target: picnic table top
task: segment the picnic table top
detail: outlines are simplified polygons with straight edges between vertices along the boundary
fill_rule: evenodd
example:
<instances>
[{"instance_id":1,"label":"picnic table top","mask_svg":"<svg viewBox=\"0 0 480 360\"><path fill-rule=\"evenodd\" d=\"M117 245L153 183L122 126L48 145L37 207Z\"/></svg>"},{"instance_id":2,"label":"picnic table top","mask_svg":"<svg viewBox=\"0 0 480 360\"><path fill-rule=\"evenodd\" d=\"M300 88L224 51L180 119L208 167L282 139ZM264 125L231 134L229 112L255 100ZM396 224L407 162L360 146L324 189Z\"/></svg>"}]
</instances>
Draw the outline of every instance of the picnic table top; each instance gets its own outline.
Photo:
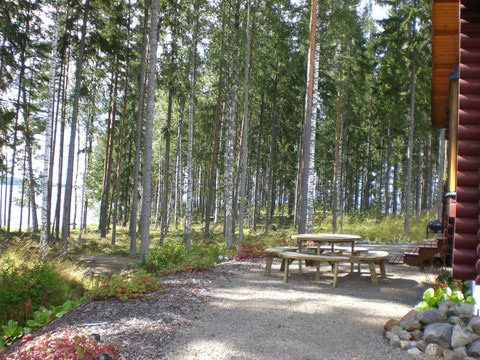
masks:
<instances>
[{"instance_id":1,"label":"picnic table top","mask_svg":"<svg viewBox=\"0 0 480 360\"><path fill-rule=\"evenodd\" d=\"M311 241L316 242L320 241L337 242L352 242L361 240L361 237L357 235L343 234L328 234L320 233L318 234L297 234L291 235L291 239L299 241Z\"/></svg>"}]
</instances>

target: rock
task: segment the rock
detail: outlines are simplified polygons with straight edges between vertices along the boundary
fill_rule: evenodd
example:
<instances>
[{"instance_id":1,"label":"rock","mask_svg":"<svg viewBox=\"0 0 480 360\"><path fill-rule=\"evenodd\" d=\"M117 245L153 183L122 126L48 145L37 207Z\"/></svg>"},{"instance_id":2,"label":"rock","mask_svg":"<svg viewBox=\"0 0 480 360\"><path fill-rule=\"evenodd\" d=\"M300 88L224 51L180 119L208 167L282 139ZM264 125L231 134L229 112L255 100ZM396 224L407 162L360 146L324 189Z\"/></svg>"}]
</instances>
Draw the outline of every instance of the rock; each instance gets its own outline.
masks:
<instances>
[{"instance_id":1,"label":"rock","mask_svg":"<svg viewBox=\"0 0 480 360\"><path fill-rule=\"evenodd\" d=\"M468 349L464 346L462 347L461 347L453 349L454 352L459 354L460 355L464 358L464 357L468 357L467 350Z\"/></svg>"},{"instance_id":2,"label":"rock","mask_svg":"<svg viewBox=\"0 0 480 360\"><path fill-rule=\"evenodd\" d=\"M448 320L448 322L454 325L458 325L463 328L464 326L465 328L466 324L462 319L457 316L451 316Z\"/></svg>"},{"instance_id":3,"label":"rock","mask_svg":"<svg viewBox=\"0 0 480 360\"><path fill-rule=\"evenodd\" d=\"M476 357L480 357L480 340L478 340L472 343L467 346L467 353L469 356Z\"/></svg>"},{"instance_id":4,"label":"rock","mask_svg":"<svg viewBox=\"0 0 480 360\"><path fill-rule=\"evenodd\" d=\"M424 335L424 339L427 344L434 343L439 345L445 348L449 348L450 346L453 325L446 323L435 323L429 325L425 327Z\"/></svg>"},{"instance_id":5,"label":"rock","mask_svg":"<svg viewBox=\"0 0 480 360\"><path fill-rule=\"evenodd\" d=\"M404 330L403 330L397 335L399 336L401 340L409 341L412 337L410 333L408 331Z\"/></svg>"},{"instance_id":6,"label":"rock","mask_svg":"<svg viewBox=\"0 0 480 360\"><path fill-rule=\"evenodd\" d=\"M423 353L416 347L412 347L408 349L407 352L410 356L417 357L422 357Z\"/></svg>"},{"instance_id":7,"label":"rock","mask_svg":"<svg viewBox=\"0 0 480 360\"><path fill-rule=\"evenodd\" d=\"M422 356L423 354L421 350L420 350L416 347L411 347L413 348L409 348L407 351L408 354L415 357Z\"/></svg>"},{"instance_id":8,"label":"rock","mask_svg":"<svg viewBox=\"0 0 480 360\"><path fill-rule=\"evenodd\" d=\"M469 320L473 318L474 314L474 305L466 303L460 303L451 307L448 314L451 315L449 316L455 315L462 319L463 320L468 322Z\"/></svg>"},{"instance_id":9,"label":"rock","mask_svg":"<svg viewBox=\"0 0 480 360\"><path fill-rule=\"evenodd\" d=\"M444 322L447 318L445 314L443 313L438 309L434 308L430 308L430 309L425 310L418 313L418 317L417 317L421 324L422 323L428 325L428 324Z\"/></svg>"},{"instance_id":10,"label":"rock","mask_svg":"<svg viewBox=\"0 0 480 360\"><path fill-rule=\"evenodd\" d=\"M399 321L395 319L389 319L384 326L384 328L386 331L390 331L394 326L398 325Z\"/></svg>"},{"instance_id":11,"label":"rock","mask_svg":"<svg viewBox=\"0 0 480 360\"><path fill-rule=\"evenodd\" d=\"M392 335L389 342L390 346L399 347L400 345L400 341L401 341L398 335Z\"/></svg>"},{"instance_id":12,"label":"rock","mask_svg":"<svg viewBox=\"0 0 480 360\"><path fill-rule=\"evenodd\" d=\"M101 338L100 335L96 333L92 333L91 335L95 340L99 342L100 340L101 342Z\"/></svg>"},{"instance_id":13,"label":"rock","mask_svg":"<svg viewBox=\"0 0 480 360\"><path fill-rule=\"evenodd\" d=\"M424 340L421 340L416 342L416 346L420 351L424 352L426 348L426 344Z\"/></svg>"},{"instance_id":14,"label":"rock","mask_svg":"<svg viewBox=\"0 0 480 360\"><path fill-rule=\"evenodd\" d=\"M472 328L473 332L480 335L480 317L478 316L474 316L470 321L468 324L468 326Z\"/></svg>"},{"instance_id":15,"label":"rock","mask_svg":"<svg viewBox=\"0 0 480 360\"><path fill-rule=\"evenodd\" d=\"M418 315L418 311L415 310L411 310L403 317L400 320L398 324L401 328L406 329L416 320Z\"/></svg>"},{"instance_id":16,"label":"rock","mask_svg":"<svg viewBox=\"0 0 480 360\"><path fill-rule=\"evenodd\" d=\"M395 326L390 330L390 334L393 335L398 335L403 329L399 326Z\"/></svg>"},{"instance_id":17,"label":"rock","mask_svg":"<svg viewBox=\"0 0 480 360\"><path fill-rule=\"evenodd\" d=\"M456 348L468 345L472 342L472 333L467 330L463 330L459 325L454 325L452 333L451 344L451 348Z\"/></svg>"},{"instance_id":18,"label":"rock","mask_svg":"<svg viewBox=\"0 0 480 360\"><path fill-rule=\"evenodd\" d=\"M443 313L447 314L450 308L456 304L451 300L445 300L441 302L440 302L438 306L438 309Z\"/></svg>"},{"instance_id":19,"label":"rock","mask_svg":"<svg viewBox=\"0 0 480 360\"><path fill-rule=\"evenodd\" d=\"M445 360L462 360L463 358L464 357L457 353L452 350L448 349L444 349L443 352L443 356Z\"/></svg>"},{"instance_id":20,"label":"rock","mask_svg":"<svg viewBox=\"0 0 480 360\"><path fill-rule=\"evenodd\" d=\"M416 330L410 333L410 334L413 339L417 341L420 340L423 334L422 331L418 330Z\"/></svg>"},{"instance_id":21,"label":"rock","mask_svg":"<svg viewBox=\"0 0 480 360\"><path fill-rule=\"evenodd\" d=\"M473 333L472 336L472 342L473 342L480 339L480 335L479 335L475 333Z\"/></svg>"},{"instance_id":22,"label":"rock","mask_svg":"<svg viewBox=\"0 0 480 360\"><path fill-rule=\"evenodd\" d=\"M416 320L410 324L409 325L406 329L408 331L422 330L423 328L423 324L422 324L417 320Z\"/></svg>"},{"instance_id":23,"label":"rock","mask_svg":"<svg viewBox=\"0 0 480 360\"><path fill-rule=\"evenodd\" d=\"M113 360L109 355L105 354L100 354L99 359L102 360Z\"/></svg>"},{"instance_id":24,"label":"rock","mask_svg":"<svg viewBox=\"0 0 480 360\"><path fill-rule=\"evenodd\" d=\"M441 356L443 352L443 348L440 346L434 343L429 343L431 344L428 344L425 350L425 354L428 356Z\"/></svg>"},{"instance_id":25,"label":"rock","mask_svg":"<svg viewBox=\"0 0 480 360\"><path fill-rule=\"evenodd\" d=\"M402 340L400 342L400 348L403 350L405 350L411 347L410 341Z\"/></svg>"},{"instance_id":26,"label":"rock","mask_svg":"<svg viewBox=\"0 0 480 360\"><path fill-rule=\"evenodd\" d=\"M389 340L391 337L392 336L390 332L386 332L384 335L385 338Z\"/></svg>"}]
</instances>

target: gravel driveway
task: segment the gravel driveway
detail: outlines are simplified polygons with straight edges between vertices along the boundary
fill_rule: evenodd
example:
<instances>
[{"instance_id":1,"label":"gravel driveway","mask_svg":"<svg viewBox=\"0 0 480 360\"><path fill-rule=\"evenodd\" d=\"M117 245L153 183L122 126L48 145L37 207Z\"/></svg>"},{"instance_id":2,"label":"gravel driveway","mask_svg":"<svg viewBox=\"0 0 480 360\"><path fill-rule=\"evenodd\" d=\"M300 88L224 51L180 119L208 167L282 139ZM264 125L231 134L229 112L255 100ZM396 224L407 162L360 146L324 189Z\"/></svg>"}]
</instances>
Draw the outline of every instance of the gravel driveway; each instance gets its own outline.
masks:
<instances>
[{"instance_id":1,"label":"gravel driveway","mask_svg":"<svg viewBox=\"0 0 480 360\"><path fill-rule=\"evenodd\" d=\"M419 272L418 268L401 265L387 265L388 280L380 280L380 287L371 284L367 266L363 266L361 275L353 281L347 275L348 266L344 266L336 289L332 287L332 276L327 265L321 267L322 275L320 283L315 282L315 271L309 267L303 275L299 275L295 264L291 265L292 273L288 283L284 284L277 260L272 269L272 277L263 277L264 263L259 263L246 271L242 271L233 279L221 278L213 284L212 298L189 329L180 333L165 349L169 359L277 359L412 359L405 351L389 347L382 336L383 325L390 318L401 318L418 302L425 287L425 276Z\"/></svg>"}]
</instances>

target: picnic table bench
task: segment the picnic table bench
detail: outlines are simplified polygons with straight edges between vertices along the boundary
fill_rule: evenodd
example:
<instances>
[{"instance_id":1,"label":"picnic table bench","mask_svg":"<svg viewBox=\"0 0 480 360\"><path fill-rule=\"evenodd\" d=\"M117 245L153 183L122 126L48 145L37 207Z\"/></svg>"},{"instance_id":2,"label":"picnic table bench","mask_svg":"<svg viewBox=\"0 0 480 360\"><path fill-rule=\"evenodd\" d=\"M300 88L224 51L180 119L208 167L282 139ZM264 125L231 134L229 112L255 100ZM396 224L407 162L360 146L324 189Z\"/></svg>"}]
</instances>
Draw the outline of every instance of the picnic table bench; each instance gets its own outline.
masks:
<instances>
[{"instance_id":1,"label":"picnic table bench","mask_svg":"<svg viewBox=\"0 0 480 360\"><path fill-rule=\"evenodd\" d=\"M289 270L289 259L303 260L307 260L312 262L316 268L316 279L319 280L320 274L319 266L323 262L327 262L331 264L334 278L333 281L333 287L337 287L338 277L338 264L342 262L351 263L367 263L369 267L372 284L378 285L379 283L375 270L375 265L379 265L381 276L382 278L386 278L385 261L388 257L388 252L380 251L374 251L364 254L341 255L334 253L328 253L317 255L289 251L285 251L278 254L280 257L284 259L284 282L288 282ZM353 277L353 272L351 274Z\"/></svg>"}]
</instances>

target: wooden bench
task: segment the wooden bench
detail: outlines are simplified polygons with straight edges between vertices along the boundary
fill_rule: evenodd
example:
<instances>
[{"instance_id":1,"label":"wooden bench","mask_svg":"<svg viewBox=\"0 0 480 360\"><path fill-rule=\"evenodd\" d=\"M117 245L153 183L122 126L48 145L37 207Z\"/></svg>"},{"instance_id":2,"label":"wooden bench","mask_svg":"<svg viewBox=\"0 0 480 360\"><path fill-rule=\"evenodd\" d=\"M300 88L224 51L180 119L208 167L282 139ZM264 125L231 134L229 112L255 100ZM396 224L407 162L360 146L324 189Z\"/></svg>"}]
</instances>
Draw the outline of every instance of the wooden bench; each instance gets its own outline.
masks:
<instances>
[{"instance_id":1,"label":"wooden bench","mask_svg":"<svg viewBox=\"0 0 480 360\"><path fill-rule=\"evenodd\" d=\"M286 251L279 253L279 256L283 258L285 266L284 269L284 282L288 282L289 268L289 260L291 259L311 261L316 268L316 279L319 280L320 276L320 272L319 267L322 262L327 262L331 264L334 278L333 281L333 286L337 288L338 276L338 264L342 262L351 263L368 263L371 277L372 284L378 285L379 283L375 270L375 264L379 265L382 278L386 278L385 264L384 263L388 256L388 252L376 251L372 251L367 254L353 255L339 255L335 253L316 255Z\"/></svg>"},{"instance_id":2,"label":"wooden bench","mask_svg":"<svg viewBox=\"0 0 480 360\"><path fill-rule=\"evenodd\" d=\"M280 258L279 254L286 251L292 251L290 252L297 250L298 248L294 246L285 246L283 247L276 247L268 248L264 250L264 254L266 255L266 265L265 269L264 276L269 276L271 271L271 267L273 258ZM284 261L282 260L281 270L285 269L284 268Z\"/></svg>"}]
</instances>

